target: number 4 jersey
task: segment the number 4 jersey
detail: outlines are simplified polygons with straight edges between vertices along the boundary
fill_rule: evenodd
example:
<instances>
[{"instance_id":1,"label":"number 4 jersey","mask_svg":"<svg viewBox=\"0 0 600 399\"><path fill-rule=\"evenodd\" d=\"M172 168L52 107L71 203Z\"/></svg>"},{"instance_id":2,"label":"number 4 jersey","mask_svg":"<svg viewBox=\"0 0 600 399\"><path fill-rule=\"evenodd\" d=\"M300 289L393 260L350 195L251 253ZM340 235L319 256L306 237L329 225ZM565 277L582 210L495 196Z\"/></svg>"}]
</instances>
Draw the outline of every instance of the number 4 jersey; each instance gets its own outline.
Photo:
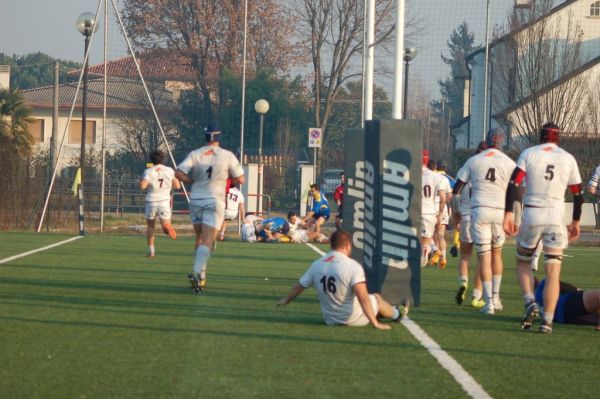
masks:
<instances>
[{"instance_id":1,"label":"number 4 jersey","mask_svg":"<svg viewBox=\"0 0 600 399\"><path fill-rule=\"evenodd\" d=\"M495 208L504 210L506 191L510 178L516 166L515 162L501 151L495 148L491 148L469 158L457 174L457 179L465 183L471 183L471 208L484 207Z\"/></svg>"},{"instance_id":2,"label":"number 4 jersey","mask_svg":"<svg viewBox=\"0 0 600 399\"><path fill-rule=\"evenodd\" d=\"M299 282L303 287L308 288L314 285L317 291L324 322L329 325L342 324L351 324L362 316L363 312L359 302L353 291L353 285L366 282L364 271L361 265L354 260L337 251L331 251L323 257L314 262L301 278Z\"/></svg>"},{"instance_id":3,"label":"number 4 jersey","mask_svg":"<svg viewBox=\"0 0 600 399\"><path fill-rule=\"evenodd\" d=\"M168 200L170 200L171 189L172 187L172 182L174 178L174 171L172 168L159 164L151 167L145 170L142 179L148 181L148 187L146 197L146 202L158 202Z\"/></svg>"}]
</instances>

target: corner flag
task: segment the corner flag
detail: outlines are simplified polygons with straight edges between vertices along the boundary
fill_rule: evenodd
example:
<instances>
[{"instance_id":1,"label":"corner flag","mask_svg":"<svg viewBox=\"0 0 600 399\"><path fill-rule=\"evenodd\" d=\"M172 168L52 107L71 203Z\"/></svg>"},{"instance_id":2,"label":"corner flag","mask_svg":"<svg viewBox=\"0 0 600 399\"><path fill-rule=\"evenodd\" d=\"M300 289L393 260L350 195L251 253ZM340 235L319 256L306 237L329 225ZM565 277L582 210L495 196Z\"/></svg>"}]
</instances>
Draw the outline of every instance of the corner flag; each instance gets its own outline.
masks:
<instances>
[{"instance_id":1,"label":"corner flag","mask_svg":"<svg viewBox=\"0 0 600 399\"><path fill-rule=\"evenodd\" d=\"M79 168L78 167L77 171L72 187L71 191L72 191L74 196L77 196L78 188L78 187L81 183L81 169Z\"/></svg>"}]
</instances>

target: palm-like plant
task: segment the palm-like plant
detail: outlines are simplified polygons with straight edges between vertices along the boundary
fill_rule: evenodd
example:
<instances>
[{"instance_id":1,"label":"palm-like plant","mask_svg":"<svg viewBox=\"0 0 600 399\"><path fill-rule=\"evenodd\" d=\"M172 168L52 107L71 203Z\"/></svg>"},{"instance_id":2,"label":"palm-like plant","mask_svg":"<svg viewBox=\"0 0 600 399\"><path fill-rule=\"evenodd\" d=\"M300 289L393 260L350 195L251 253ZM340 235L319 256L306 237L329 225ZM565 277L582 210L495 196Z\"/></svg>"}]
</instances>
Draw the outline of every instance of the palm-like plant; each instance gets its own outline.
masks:
<instances>
[{"instance_id":1,"label":"palm-like plant","mask_svg":"<svg viewBox=\"0 0 600 399\"><path fill-rule=\"evenodd\" d=\"M30 117L31 109L26 103L21 93L18 89L11 91L3 88L0 92L0 147L5 151L13 152L24 158L31 154L32 148L35 141L28 131L28 124L34 120Z\"/></svg>"}]
</instances>

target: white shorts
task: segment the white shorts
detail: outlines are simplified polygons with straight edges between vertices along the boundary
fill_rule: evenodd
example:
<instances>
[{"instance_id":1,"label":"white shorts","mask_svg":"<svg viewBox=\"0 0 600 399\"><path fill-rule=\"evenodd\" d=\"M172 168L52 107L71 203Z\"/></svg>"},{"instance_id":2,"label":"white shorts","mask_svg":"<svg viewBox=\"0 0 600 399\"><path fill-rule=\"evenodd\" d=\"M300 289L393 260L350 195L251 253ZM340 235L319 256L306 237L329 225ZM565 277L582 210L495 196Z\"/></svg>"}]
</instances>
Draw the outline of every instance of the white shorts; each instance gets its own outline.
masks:
<instances>
[{"instance_id":1,"label":"white shorts","mask_svg":"<svg viewBox=\"0 0 600 399\"><path fill-rule=\"evenodd\" d=\"M422 215L421 218L421 237L424 238L432 238L434 233L437 220L437 219L436 215L432 215L428 214L426 215Z\"/></svg>"},{"instance_id":2,"label":"white shorts","mask_svg":"<svg viewBox=\"0 0 600 399\"><path fill-rule=\"evenodd\" d=\"M238 211L226 209L224 215L224 219L228 221L230 221L236 219L238 215Z\"/></svg>"},{"instance_id":3,"label":"white shorts","mask_svg":"<svg viewBox=\"0 0 600 399\"><path fill-rule=\"evenodd\" d=\"M196 200L192 199L190 202L190 217L193 224L196 225L202 224L210 226L217 229L221 228L224 218L225 201L220 201L213 199L206 199Z\"/></svg>"},{"instance_id":4,"label":"white shorts","mask_svg":"<svg viewBox=\"0 0 600 399\"><path fill-rule=\"evenodd\" d=\"M171 219L171 213L170 200L169 199L158 202L146 202L145 209L145 213L144 215L147 220L154 220L158 216L160 220L167 220Z\"/></svg>"},{"instance_id":5,"label":"white shorts","mask_svg":"<svg viewBox=\"0 0 600 399\"><path fill-rule=\"evenodd\" d=\"M291 241L295 243L305 243L309 241L307 230L303 229L297 229L289 234Z\"/></svg>"},{"instance_id":6,"label":"white shorts","mask_svg":"<svg viewBox=\"0 0 600 399\"><path fill-rule=\"evenodd\" d=\"M503 228L504 214L504 210L500 209L484 207L471 208L471 233L473 242L478 248L478 252L484 252L502 247L505 241L505 234Z\"/></svg>"},{"instance_id":7,"label":"white shorts","mask_svg":"<svg viewBox=\"0 0 600 399\"><path fill-rule=\"evenodd\" d=\"M522 220L517 237L517 242L520 247L528 249L535 249L540 239L546 248L563 249L567 247L568 243L568 231L563 216L563 211L555 208L536 208L524 207Z\"/></svg>"},{"instance_id":8,"label":"white shorts","mask_svg":"<svg viewBox=\"0 0 600 399\"><path fill-rule=\"evenodd\" d=\"M473 241L471 231L471 219L470 215L462 215L460 223L460 234L459 236L461 241L465 243L473 243Z\"/></svg>"},{"instance_id":9,"label":"white shorts","mask_svg":"<svg viewBox=\"0 0 600 399\"><path fill-rule=\"evenodd\" d=\"M366 315L364 313L361 306L357 305L359 309L354 311L352 316L347 323L348 326L364 326L369 324L370 322ZM374 294L369 294L369 297L375 317L378 313L379 307L377 299Z\"/></svg>"},{"instance_id":10,"label":"white shorts","mask_svg":"<svg viewBox=\"0 0 600 399\"><path fill-rule=\"evenodd\" d=\"M256 230L253 224L243 224L241 227L241 237L242 241L253 243L257 242Z\"/></svg>"}]
</instances>

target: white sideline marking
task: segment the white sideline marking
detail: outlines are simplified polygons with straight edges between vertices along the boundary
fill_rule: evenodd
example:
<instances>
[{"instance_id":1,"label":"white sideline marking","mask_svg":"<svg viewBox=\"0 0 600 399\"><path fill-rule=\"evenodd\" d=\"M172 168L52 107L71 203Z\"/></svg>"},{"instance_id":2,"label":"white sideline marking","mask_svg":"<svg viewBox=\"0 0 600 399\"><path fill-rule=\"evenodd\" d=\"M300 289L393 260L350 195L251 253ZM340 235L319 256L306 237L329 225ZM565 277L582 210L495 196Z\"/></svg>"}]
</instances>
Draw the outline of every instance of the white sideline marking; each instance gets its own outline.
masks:
<instances>
[{"instance_id":1,"label":"white sideline marking","mask_svg":"<svg viewBox=\"0 0 600 399\"><path fill-rule=\"evenodd\" d=\"M409 318L405 317L401 322L404 326L419 342L438 362L457 382L472 398L493 399L483 388L459 363L440 347L440 345L431 338L427 334L421 327ZM323 256L326 254L310 243L305 244L319 254Z\"/></svg>"},{"instance_id":2,"label":"white sideline marking","mask_svg":"<svg viewBox=\"0 0 600 399\"><path fill-rule=\"evenodd\" d=\"M77 239L82 238L82 236L76 236L60 242L56 243L40 248L26 252L10 257L3 259L0 260L0 264L6 263L11 261L17 259L39 252L68 243Z\"/></svg>"}]
</instances>

